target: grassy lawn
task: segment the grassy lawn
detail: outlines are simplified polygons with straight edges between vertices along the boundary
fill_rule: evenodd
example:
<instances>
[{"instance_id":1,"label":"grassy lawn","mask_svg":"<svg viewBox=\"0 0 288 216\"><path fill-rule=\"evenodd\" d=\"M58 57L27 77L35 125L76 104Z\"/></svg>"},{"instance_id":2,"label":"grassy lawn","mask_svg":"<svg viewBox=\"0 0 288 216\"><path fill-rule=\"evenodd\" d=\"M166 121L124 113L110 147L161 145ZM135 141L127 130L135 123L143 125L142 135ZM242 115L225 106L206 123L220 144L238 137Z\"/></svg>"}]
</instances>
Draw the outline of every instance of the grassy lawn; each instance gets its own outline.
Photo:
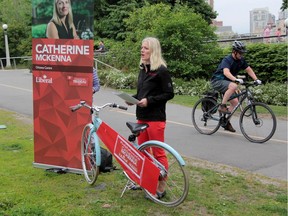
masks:
<instances>
[{"instance_id":1,"label":"grassy lawn","mask_svg":"<svg viewBox=\"0 0 288 216\"><path fill-rule=\"evenodd\" d=\"M287 215L287 182L271 179L240 170L193 159L186 159L190 177L190 190L187 198L184 203L175 208L163 207L145 199L143 191L129 191L125 193L123 198L119 198L126 181L121 170L116 170L110 173L100 174L95 186L89 186L82 175L68 173L62 174L51 173L39 168L33 168L33 125L23 122L23 117L11 112L0 110L0 124L5 124L8 128L0 130L0 165L1 169L0 176L0 215L10 216L19 215L47 216L63 215L67 216L114 215L174 215L188 215L240 215L268 215Z\"/></svg>"}]
</instances>

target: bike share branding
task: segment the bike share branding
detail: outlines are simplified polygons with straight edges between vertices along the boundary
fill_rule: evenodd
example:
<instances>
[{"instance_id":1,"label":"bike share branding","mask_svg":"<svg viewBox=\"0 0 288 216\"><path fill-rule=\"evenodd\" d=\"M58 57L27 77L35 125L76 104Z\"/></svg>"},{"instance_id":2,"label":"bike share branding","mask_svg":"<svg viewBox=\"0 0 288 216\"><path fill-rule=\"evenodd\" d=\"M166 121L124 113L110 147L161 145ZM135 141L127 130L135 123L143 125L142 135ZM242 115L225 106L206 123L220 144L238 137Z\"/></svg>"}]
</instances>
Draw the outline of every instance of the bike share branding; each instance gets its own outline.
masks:
<instances>
[{"instance_id":1,"label":"bike share branding","mask_svg":"<svg viewBox=\"0 0 288 216\"><path fill-rule=\"evenodd\" d=\"M112 128L104 122L101 122L100 126L97 131L97 134L102 142L104 143L109 150L115 157L115 158L121 165L124 170L130 178L142 187L148 190L150 193L155 194L157 188L158 180L160 173L160 169L150 160L141 152L136 149L130 142L120 135Z\"/></svg>"},{"instance_id":2,"label":"bike share branding","mask_svg":"<svg viewBox=\"0 0 288 216\"><path fill-rule=\"evenodd\" d=\"M131 144L130 144L119 136L118 135L116 142L114 152L114 156L116 157L130 169L138 178L140 178L142 170L143 170L143 162L145 158L145 157L139 154Z\"/></svg>"}]
</instances>

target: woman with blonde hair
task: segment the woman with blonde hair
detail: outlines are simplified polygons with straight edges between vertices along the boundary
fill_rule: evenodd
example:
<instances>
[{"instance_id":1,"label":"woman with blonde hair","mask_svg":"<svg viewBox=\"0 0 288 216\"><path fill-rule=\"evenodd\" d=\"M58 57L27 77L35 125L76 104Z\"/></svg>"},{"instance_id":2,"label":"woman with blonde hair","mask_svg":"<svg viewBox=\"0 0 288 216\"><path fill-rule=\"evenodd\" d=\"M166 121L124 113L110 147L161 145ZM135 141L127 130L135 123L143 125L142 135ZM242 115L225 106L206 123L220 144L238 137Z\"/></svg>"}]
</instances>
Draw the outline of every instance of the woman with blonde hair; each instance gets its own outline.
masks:
<instances>
[{"instance_id":1,"label":"woman with blonde hair","mask_svg":"<svg viewBox=\"0 0 288 216\"><path fill-rule=\"evenodd\" d=\"M132 96L139 100L136 109L136 115L138 123L146 123L150 126L145 131L138 136L138 143L141 144L149 140L156 140L164 142L164 133L166 125L166 105L167 101L173 98L174 94L172 82L165 60L163 58L160 43L158 39L153 37L147 37L142 42L141 49L140 68L139 77L138 75L137 94ZM168 162L166 154L163 149L153 148L153 156L168 169ZM165 189L166 185L165 179L159 178L157 191L155 196L160 199L166 195ZM127 102L125 102L129 105L133 105Z\"/></svg>"},{"instance_id":2,"label":"woman with blonde hair","mask_svg":"<svg viewBox=\"0 0 288 216\"><path fill-rule=\"evenodd\" d=\"M54 0L53 16L49 23L48 22L46 33L47 38L62 39L79 39L78 35L77 35L75 26L73 22L73 17L71 5L71 0Z\"/></svg>"}]
</instances>

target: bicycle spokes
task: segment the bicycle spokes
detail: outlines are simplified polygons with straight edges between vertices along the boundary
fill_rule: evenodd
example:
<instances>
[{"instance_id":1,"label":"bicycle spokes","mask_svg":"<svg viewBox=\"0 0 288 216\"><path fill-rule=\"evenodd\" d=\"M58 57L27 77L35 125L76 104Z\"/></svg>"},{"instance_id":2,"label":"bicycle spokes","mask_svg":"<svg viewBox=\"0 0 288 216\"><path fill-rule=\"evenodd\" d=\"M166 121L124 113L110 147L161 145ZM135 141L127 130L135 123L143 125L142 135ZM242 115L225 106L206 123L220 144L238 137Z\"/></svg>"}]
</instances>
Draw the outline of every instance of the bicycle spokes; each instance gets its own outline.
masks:
<instances>
[{"instance_id":1,"label":"bicycle spokes","mask_svg":"<svg viewBox=\"0 0 288 216\"><path fill-rule=\"evenodd\" d=\"M276 129L276 118L273 112L266 104L258 102L252 102L254 103L250 105L244 108L244 109L240 116L240 128L245 138L252 142L261 143L265 142L271 138L273 136Z\"/></svg>"}]
</instances>

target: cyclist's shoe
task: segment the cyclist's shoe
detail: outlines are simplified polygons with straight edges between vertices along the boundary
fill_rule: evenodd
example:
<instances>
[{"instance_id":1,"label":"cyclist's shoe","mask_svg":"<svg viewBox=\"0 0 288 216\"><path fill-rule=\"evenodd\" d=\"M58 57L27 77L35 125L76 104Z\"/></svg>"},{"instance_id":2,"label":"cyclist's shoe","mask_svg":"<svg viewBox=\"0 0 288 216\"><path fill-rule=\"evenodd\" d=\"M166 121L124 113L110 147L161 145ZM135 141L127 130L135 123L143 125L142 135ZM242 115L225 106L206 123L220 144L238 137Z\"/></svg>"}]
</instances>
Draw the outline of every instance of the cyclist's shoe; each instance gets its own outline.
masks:
<instances>
[{"instance_id":1,"label":"cyclist's shoe","mask_svg":"<svg viewBox=\"0 0 288 216\"><path fill-rule=\"evenodd\" d=\"M224 128L226 130L232 132L236 132L236 131L232 126L229 120L227 124Z\"/></svg>"},{"instance_id":2,"label":"cyclist's shoe","mask_svg":"<svg viewBox=\"0 0 288 216\"><path fill-rule=\"evenodd\" d=\"M230 112L227 107L226 104L222 104L218 107L218 111L221 113L226 114L230 114Z\"/></svg>"}]
</instances>

